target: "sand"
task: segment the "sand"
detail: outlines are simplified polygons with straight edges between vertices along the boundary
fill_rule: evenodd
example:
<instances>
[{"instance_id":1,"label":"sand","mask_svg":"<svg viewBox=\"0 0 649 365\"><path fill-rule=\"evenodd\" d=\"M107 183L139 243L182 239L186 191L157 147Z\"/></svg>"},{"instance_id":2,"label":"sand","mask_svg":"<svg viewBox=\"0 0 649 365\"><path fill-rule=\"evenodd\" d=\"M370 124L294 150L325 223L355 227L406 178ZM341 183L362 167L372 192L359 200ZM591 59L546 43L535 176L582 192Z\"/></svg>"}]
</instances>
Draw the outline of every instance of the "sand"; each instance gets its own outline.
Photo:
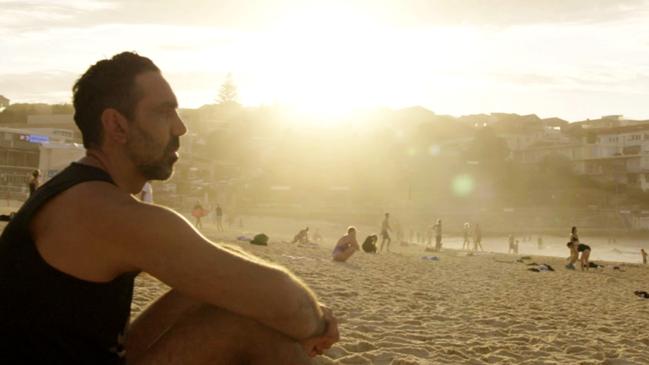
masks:
<instances>
[{"instance_id":1,"label":"sand","mask_svg":"<svg viewBox=\"0 0 649 365\"><path fill-rule=\"evenodd\" d=\"M241 243L241 247L264 258L284 265L304 280L317 294L321 300L332 308L340 321L341 341L323 355L315 359L313 364L649 364L649 300L639 298L632 293L636 290L649 291L649 267L635 264L622 264L622 271L613 269L614 264L603 262L606 268L587 272L564 270L565 259L533 255L533 262L551 264L557 271L542 273L529 272L525 264L516 262L516 256L499 253L485 253L471 256L460 250L448 249L438 254L422 252L420 246L394 247L392 254L370 255L359 252L346 263L331 262L330 255L333 238L315 248L300 248L282 241L287 236L271 236L270 246L262 247ZM165 291L166 287L147 275L138 277L132 315L137 315L145 305ZM231 233L218 234L208 224L203 233L217 240L235 236ZM439 261L421 259L425 255L438 255Z\"/></svg>"}]
</instances>

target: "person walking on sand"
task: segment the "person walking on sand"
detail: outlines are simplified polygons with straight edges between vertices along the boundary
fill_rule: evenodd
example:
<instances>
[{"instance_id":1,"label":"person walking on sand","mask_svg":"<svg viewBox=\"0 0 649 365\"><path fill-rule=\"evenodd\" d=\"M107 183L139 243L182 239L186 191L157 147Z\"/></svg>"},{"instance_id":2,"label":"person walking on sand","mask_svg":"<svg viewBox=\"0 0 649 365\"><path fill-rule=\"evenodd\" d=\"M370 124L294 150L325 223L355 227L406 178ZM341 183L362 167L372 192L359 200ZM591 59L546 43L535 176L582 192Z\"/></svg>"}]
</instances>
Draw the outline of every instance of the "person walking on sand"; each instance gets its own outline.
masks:
<instances>
[{"instance_id":1,"label":"person walking on sand","mask_svg":"<svg viewBox=\"0 0 649 365\"><path fill-rule=\"evenodd\" d=\"M301 244L305 244L309 242L309 237L308 235L309 231L309 227L307 226L306 228L301 230L295 235L293 241L290 243L294 244L296 243Z\"/></svg>"},{"instance_id":2,"label":"person walking on sand","mask_svg":"<svg viewBox=\"0 0 649 365\"><path fill-rule=\"evenodd\" d=\"M434 233L435 231L435 251L441 251L442 245L442 219L438 219L433 227Z\"/></svg>"},{"instance_id":3,"label":"person walking on sand","mask_svg":"<svg viewBox=\"0 0 649 365\"><path fill-rule=\"evenodd\" d=\"M37 169L32 172L32 177L28 183L29 193L30 198L36 190L40 185L40 171Z\"/></svg>"},{"instance_id":4,"label":"person walking on sand","mask_svg":"<svg viewBox=\"0 0 649 365\"><path fill-rule=\"evenodd\" d=\"M514 253L515 249L515 245L516 245L514 236L510 234L508 237L508 254Z\"/></svg>"},{"instance_id":5,"label":"person walking on sand","mask_svg":"<svg viewBox=\"0 0 649 365\"><path fill-rule=\"evenodd\" d=\"M391 239L390 234L391 228L389 222L390 213L385 213L385 216L381 226L381 235L382 239L381 244L379 251L380 252L382 252L385 244L387 243L386 248L387 252L390 252L390 247Z\"/></svg>"},{"instance_id":6,"label":"person walking on sand","mask_svg":"<svg viewBox=\"0 0 649 365\"><path fill-rule=\"evenodd\" d=\"M643 264L647 265L647 256L648 256L647 252L643 249L641 249L641 252Z\"/></svg>"},{"instance_id":7,"label":"person walking on sand","mask_svg":"<svg viewBox=\"0 0 649 365\"><path fill-rule=\"evenodd\" d=\"M202 223L201 218L205 215L205 211L199 201L194 206L192 211L192 215L195 219L195 227L198 228L202 228Z\"/></svg>"},{"instance_id":8,"label":"person walking on sand","mask_svg":"<svg viewBox=\"0 0 649 365\"><path fill-rule=\"evenodd\" d=\"M484 251L484 250L481 244L482 236L480 225L476 223L474 229L474 251L478 251L478 247L480 251Z\"/></svg>"},{"instance_id":9,"label":"person walking on sand","mask_svg":"<svg viewBox=\"0 0 649 365\"><path fill-rule=\"evenodd\" d=\"M339 339L336 317L302 281L281 266L267 262L240 249L212 242L202 235L180 214L167 207L143 203L135 197L147 180L168 180L179 157L180 137L188 131L177 113L178 103L172 90L152 60L130 52L125 52L92 65L77 81L73 89L74 120L82 135L87 155L64 169L35 191L7 225L0 236L0 286L3 295L0 306L0 364L252 364L311 365L310 357L320 354ZM133 322L129 320L135 277L142 272L147 273L169 286L169 290L143 310Z\"/></svg>"},{"instance_id":10,"label":"person walking on sand","mask_svg":"<svg viewBox=\"0 0 649 365\"><path fill-rule=\"evenodd\" d=\"M469 222L465 222L463 226L463 244L462 249L470 250L470 231L471 227Z\"/></svg>"},{"instance_id":11,"label":"person walking on sand","mask_svg":"<svg viewBox=\"0 0 649 365\"><path fill-rule=\"evenodd\" d=\"M222 232L224 231L223 224L222 226L223 211L220 205L217 203L215 210L215 215L217 223L217 231Z\"/></svg>"},{"instance_id":12,"label":"person walking on sand","mask_svg":"<svg viewBox=\"0 0 649 365\"><path fill-rule=\"evenodd\" d=\"M334 261L343 262L347 261L354 253L360 249L356 237L356 229L353 225L347 228L347 233L341 237L335 246L332 253L332 257Z\"/></svg>"}]
</instances>

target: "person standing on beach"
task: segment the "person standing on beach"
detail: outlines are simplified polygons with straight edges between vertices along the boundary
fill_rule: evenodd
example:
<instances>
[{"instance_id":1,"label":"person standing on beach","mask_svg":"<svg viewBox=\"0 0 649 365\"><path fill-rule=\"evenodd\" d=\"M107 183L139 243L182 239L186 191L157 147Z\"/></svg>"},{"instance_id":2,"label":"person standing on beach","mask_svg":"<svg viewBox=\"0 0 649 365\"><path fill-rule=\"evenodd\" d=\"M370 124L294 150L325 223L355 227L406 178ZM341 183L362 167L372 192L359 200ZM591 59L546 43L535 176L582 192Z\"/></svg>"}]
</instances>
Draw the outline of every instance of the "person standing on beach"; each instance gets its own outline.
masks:
<instances>
[{"instance_id":1,"label":"person standing on beach","mask_svg":"<svg viewBox=\"0 0 649 365\"><path fill-rule=\"evenodd\" d=\"M386 248L387 252L390 252L390 245L391 239L390 234L391 228L389 222L390 213L385 213L385 216L381 226L381 235L382 239L381 244L379 251L380 252L384 251L383 250L384 245L387 242Z\"/></svg>"},{"instance_id":2,"label":"person standing on beach","mask_svg":"<svg viewBox=\"0 0 649 365\"><path fill-rule=\"evenodd\" d=\"M575 268L575 264L578 260L579 254L577 250L577 245L579 242L578 232L576 226L572 226L568 244L567 245L570 250L570 255L568 258L568 263L566 266L567 269L574 270ZM574 243L574 245L571 244Z\"/></svg>"},{"instance_id":3,"label":"person standing on beach","mask_svg":"<svg viewBox=\"0 0 649 365\"><path fill-rule=\"evenodd\" d=\"M570 241L565 245L569 248L570 252L570 256L567 258L568 262L565 267L570 270L575 270L575 263L576 263L578 259L578 255L577 248L575 242L579 243L577 242L579 241Z\"/></svg>"},{"instance_id":4,"label":"person standing on beach","mask_svg":"<svg viewBox=\"0 0 649 365\"><path fill-rule=\"evenodd\" d=\"M471 226L470 228L470 223L466 222L465 222L463 226L463 244L462 249L466 249L469 250L470 248L470 232Z\"/></svg>"},{"instance_id":5,"label":"person standing on beach","mask_svg":"<svg viewBox=\"0 0 649 365\"><path fill-rule=\"evenodd\" d=\"M579 240L578 231L576 226L572 226L570 235L569 242L579 242Z\"/></svg>"},{"instance_id":6,"label":"person standing on beach","mask_svg":"<svg viewBox=\"0 0 649 365\"><path fill-rule=\"evenodd\" d=\"M333 250L332 255L334 261L344 262L351 257L354 253L360 249L356 237L356 228L353 226L349 226L347 230L346 234L340 238Z\"/></svg>"},{"instance_id":7,"label":"person standing on beach","mask_svg":"<svg viewBox=\"0 0 649 365\"><path fill-rule=\"evenodd\" d=\"M647 265L647 256L648 256L647 252L643 249L641 249L641 252L643 264Z\"/></svg>"},{"instance_id":8,"label":"person standing on beach","mask_svg":"<svg viewBox=\"0 0 649 365\"><path fill-rule=\"evenodd\" d=\"M177 113L178 103L168 83L150 59L127 51L92 65L74 85L74 119L82 134L86 156L64 169L36 191L4 229L0 238L0 347L0 364L279 364L310 365L309 356L320 354L339 339L336 319L307 286L286 269L253 256L239 249L214 243L203 236L180 214L168 208L140 202L135 196L148 180L168 180L178 159L179 137L188 131ZM135 276L144 271L172 288L152 303L129 325L129 319Z\"/></svg>"},{"instance_id":9,"label":"person standing on beach","mask_svg":"<svg viewBox=\"0 0 649 365\"><path fill-rule=\"evenodd\" d=\"M301 230L295 235L293 241L290 243L307 244L309 241L309 237L308 235L309 231L309 227L307 226L306 228Z\"/></svg>"},{"instance_id":10,"label":"person standing on beach","mask_svg":"<svg viewBox=\"0 0 649 365\"><path fill-rule=\"evenodd\" d=\"M441 219L438 219L433 227L433 229L435 233L435 242L436 240L435 247L435 251L441 251L442 245L442 223Z\"/></svg>"},{"instance_id":11,"label":"person standing on beach","mask_svg":"<svg viewBox=\"0 0 649 365\"><path fill-rule=\"evenodd\" d=\"M480 251L484 251L484 250L481 244L482 236L480 225L476 223L474 229L474 251L478 251L479 247Z\"/></svg>"},{"instance_id":12,"label":"person standing on beach","mask_svg":"<svg viewBox=\"0 0 649 365\"><path fill-rule=\"evenodd\" d=\"M223 212L222 209L218 203L216 206L215 213L217 224L217 231L221 232L225 231L224 230L222 223Z\"/></svg>"},{"instance_id":13,"label":"person standing on beach","mask_svg":"<svg viewBox=\"0 0 649 365\"><path fill-rule=\"evenodd\" d=\"M192 215L195 219L195 227L198 228L202 228L202 223L201 218L205 215L205 211L199 201L194 206L192 210Z\"/></svg>"},{"instance_id":14,"label":"person standing on beach","mask_svg":"<svg viewBox=\"0 0 649 365\"><path fill-rule=\"evenodd\" d=\"M508 237L508 254L510 254L514 252L515 250L515 240L514 236L510 234Z\"/></svg>"},{"instance_id":15,"label":"person standing on beach","mask_svg":"<svg viewBox=\"0 0 649 365\"><path fill-rule=\"evenodd\" d=\"M28 184L29 192L29 197L31 197L36 190L40 185L40 171L37 169L32 172L32 177L29 182Z\"/></svg>"}]
</instances>

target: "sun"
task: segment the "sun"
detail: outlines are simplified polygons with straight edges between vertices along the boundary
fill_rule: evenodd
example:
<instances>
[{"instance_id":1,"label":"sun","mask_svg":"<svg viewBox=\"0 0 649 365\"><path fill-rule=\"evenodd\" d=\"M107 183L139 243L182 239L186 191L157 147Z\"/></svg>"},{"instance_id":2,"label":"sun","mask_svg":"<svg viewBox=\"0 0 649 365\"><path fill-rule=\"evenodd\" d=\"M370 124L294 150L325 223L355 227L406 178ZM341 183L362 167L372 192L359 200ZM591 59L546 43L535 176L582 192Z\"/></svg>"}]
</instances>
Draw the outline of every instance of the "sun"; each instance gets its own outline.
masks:
<instances>
[{"instance_id":1,"label":"sun","mask_svg":"<svg viewBox=\"0 0 649 365\"><path fill-rule=\"evenodd\" d=\"M244 75L240 90L243 105L281 105L308 117L302 118L304 123L327 126L340 124L352 114L380 107L399 108L415 105L428 105L445 97L450 90L460 93L463 86L449 69L474 60L471 47L466 55L458 45L467 37L460 32L441 29L404 29L390 26L364 8L355 9L347 3L343 5L322 2L319 6L299 8L279 19L274 27L242 36L226 50L215 49L206 59L229 62L237 84L242 80L238 75Z\"/></svg>"}]
</instances>

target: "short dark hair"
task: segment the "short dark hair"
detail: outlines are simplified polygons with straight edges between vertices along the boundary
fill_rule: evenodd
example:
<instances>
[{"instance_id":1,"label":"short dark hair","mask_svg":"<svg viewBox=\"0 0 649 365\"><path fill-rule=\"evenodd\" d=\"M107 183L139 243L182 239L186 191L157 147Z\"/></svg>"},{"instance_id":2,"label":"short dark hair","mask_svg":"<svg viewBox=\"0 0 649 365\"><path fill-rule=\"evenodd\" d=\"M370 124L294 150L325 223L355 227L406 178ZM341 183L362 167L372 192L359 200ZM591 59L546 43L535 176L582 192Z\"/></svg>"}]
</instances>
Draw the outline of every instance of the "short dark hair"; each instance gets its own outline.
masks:
<instances>
[{"instance_id":1,"label":"short dark hair","mask_svg":"<svg viewBox=\"0 0 649 365\"><path fill-rule=\"evenodd\" d=\"M132 52L123 52L108 59L100 60L89 68L75 83L73 89L74 120L82 134L83 143L86 148L100 147L103 135L101 123L101 115L106 108L114 108L124 115L128 119L132 119L137 103L141 97L136 90L135 83L136 76L144 72L151 71L159 72L159 68L149 59Z\"/></svg>"}]
</instances>

